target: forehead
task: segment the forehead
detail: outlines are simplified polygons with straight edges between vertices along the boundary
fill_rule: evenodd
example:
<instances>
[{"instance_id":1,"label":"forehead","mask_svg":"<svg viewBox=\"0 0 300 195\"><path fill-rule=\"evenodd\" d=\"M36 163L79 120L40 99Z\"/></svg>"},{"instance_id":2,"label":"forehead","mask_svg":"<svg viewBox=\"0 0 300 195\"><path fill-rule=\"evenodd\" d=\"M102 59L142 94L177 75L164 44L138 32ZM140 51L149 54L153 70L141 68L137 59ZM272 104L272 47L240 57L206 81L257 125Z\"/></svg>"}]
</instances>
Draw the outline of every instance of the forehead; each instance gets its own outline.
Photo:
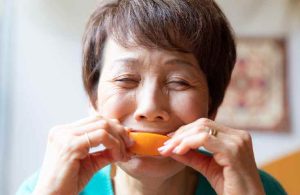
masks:
<instances>
[{"instance_id":1,"label":"forehead","mask_svg":"<svg viewBox=\"0 0 300 195\"><path fill-rule=\"evenodd\" d=\"M161 49L150 49L143 47L136 47L126 48L119 44L112 38L108 38L106 41L103 53L103 65L122 64L134 66L136 64L145 64L152 65L150 64L163 65L176 65L187 68L200 69L197 61L193 54L174 51L169 51Z\"/></svg>"}]
</instances>

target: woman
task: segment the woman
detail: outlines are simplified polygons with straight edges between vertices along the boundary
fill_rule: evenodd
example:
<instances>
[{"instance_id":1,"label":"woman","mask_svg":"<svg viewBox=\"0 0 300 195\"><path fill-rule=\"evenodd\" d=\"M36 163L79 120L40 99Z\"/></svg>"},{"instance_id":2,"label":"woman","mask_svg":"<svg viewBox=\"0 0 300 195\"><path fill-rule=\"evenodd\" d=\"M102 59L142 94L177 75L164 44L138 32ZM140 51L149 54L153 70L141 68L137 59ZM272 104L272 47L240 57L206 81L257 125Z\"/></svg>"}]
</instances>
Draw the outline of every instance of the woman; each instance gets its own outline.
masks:
<instances>
[{"instance_id":1,"label":"woman","mask_svg":"<svg viewBox=\"0 0 300 195\"><path fill-rule=\"evenodd\" d=\"M236 57L235 45L229 24L222 12L212 0L177 1L157 0L148 1L132 0L121 0L100 5L92 14L88 23L84 37L83 52L83 82L96 115L68 124L57 126L50 130L45 158L41 170L20 188L19 194L31 193L36 194L152 194L264 194L286 194L280 185L268 175L257 170L249 132L226 127L213 121L221 103L233 69ZM171 137L159 150L160 156L141 156L132 154L128 149L135 144L128 131L156 133ZM106 149L94 154L89 154L89 148L103 144ZM203 146L214 154L211 156L202 154L196 150Z\"/></svg>"}]
</instances>

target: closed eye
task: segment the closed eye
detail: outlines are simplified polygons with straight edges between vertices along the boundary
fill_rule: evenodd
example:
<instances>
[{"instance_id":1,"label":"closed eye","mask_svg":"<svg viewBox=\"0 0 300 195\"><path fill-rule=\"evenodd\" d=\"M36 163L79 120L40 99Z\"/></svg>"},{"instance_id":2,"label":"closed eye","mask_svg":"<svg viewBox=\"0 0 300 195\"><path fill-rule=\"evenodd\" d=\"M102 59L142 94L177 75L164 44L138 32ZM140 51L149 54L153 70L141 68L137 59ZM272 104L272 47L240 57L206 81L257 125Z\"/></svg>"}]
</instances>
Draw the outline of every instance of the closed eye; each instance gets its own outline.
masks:
<instances>
[{"instance_id":1,"label":"closed eye","mask_svg":"<svg viewBox=\"0 0 300 195\"><path fill-rule=\"evenodd\" d=\"M121 78L118 78L114 79L115 84L120 87L122 88L131 89L136 88L134 87L138 86L139 80L132 78L125 77Z\"/></svg>"},{"instance_id":2,"label":"closed eye","mask_svg":"<svg viewBox=\"0 0 300 195\"><path fill-rule=\"evenodd\" d=\"M167 83L169 88L176 90L184 90L190 88L191 86L188 82L181 80L173 80L175 81L170 81Z\"/></svg>"},{"instance_id":3,"label":"closed eye","mask_svg":"<svg viewBox=\"0 0 300 195\"><path fill-rule=\"evenodd\" d=\"M123 79L118 79L114 81L125 82L138 82L136 80L128 78L121 78Z\"/></svg>"},{"instance_id":4,"label":"closed eye","mask_svg":"<svg viewBox=\"0 0 300 195\"><path fill-rule=\"evenodd\" d=\"M167 83L173 83L183 85L189 85L187 82L183 81L171 81Z\"/></svg>"}]
</instances>

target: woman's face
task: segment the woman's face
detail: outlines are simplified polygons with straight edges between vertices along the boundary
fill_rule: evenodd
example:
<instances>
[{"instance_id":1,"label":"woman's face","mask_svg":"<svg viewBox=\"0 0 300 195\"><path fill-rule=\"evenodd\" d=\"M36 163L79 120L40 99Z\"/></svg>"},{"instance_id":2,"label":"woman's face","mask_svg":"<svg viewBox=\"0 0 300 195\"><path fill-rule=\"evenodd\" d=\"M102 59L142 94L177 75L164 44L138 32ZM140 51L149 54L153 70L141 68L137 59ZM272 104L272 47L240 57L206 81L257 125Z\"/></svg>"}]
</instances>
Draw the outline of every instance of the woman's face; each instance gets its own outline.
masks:
<instances>
[{"instance_id":1,"label":"woman's face","mask_svg":"<svg viewBox=\"0 0 300 195\"><path fill-rule=\"evenodd\" d=\"M205 77L198 65L198 63L194 56L190 54L153 49L154 50L145 49L141 47L128 49L123 47L113 40L109 38L106 42L103 54L103 66L98 88L97 111L105 117L119 119L124 126L129 127L136 131L150 132L162 134L167 134L175 131L181 126L188 124L201 117L207 117L208 112L209 98L208 89ZM135 157L126 163L123 162L118 164L121 168L129 174L136 177L168 177L174 175L185 167L171 158L159 157Z\"/></svg>"}]
</instances>

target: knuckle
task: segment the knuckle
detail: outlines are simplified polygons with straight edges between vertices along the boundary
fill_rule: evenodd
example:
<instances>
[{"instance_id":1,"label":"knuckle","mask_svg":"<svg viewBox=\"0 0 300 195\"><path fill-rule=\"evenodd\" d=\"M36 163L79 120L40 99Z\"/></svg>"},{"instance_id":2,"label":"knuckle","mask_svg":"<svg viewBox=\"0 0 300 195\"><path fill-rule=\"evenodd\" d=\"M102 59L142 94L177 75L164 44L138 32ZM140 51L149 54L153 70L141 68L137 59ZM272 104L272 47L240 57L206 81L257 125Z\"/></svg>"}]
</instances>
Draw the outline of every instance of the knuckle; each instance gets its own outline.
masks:
<instances>
[{"instance_id":1,"label":"knuckle","mask_svg":"<svg viewBox=\"0 0 300 195\"><path fill-rule=\"evenodd\" d=\"M99 132L99 137L102 139L100 140L105 140L109 138L109 134L104 130L100 131Z\"/></svg>"},{"instance_id":2,"label":"knuckle","mask_svg":"<svg viewBox=\"0 0 300 195\"><path fill-rule=\"evenodd\" d=\"M122 137L123 137L127 136L127 132L120 126L121 127L117 127L117 133Z\"/></svg>"},{"instance_id":3,"label":"knuckle","mask_svg":"<svg viewBox=\"0 0 300 195\"><path fill-rule=\"evenodd\" d=\"M237 142L229 142L228 145L228 147L224 147L224 149L222 149L226 152L225 153L230 155L235 156L239 153L240 149L239 143L238 145Z\"/></svg>"},{"instance_id":4,"label":"knuckle","mask_svg":"<svg viewBox=\"0 0 300 195\"><path fill-rule=\"evenodd\" d=\"M199 126L195 126L197 127L194 127L192 131L197 134L202 132L201 127Z\"/></svg>"},{"instance_id":5,"label":"knuckle","mask_svg":"<svg viewBox=\"0 0 300 195\"><path fill-rule=\"evenodd\" d=\"M250 144L249 139L251 140L251 136L246 134L242 137L241 137L234 142L233 151L234 149L235 153L240 153L244 152L247 147L248 149L249 142Z\"/></svg>"},{"instance_id":6,"label":"knuckle","mask_svg":"<svg viewBox=\"0 0 300 195\"><path fill-rule=\"evenodd\" d=\"M109 125L108 121L104 120L102 120L98 123L101 123L99 124L102 128L106 129L110 126Z\"/></svg>"},{"instance_id":7,"label":"knuckle","mask_svg":"<svg viewBox=\"0 0 300 195\"><path fill-rule=\"evenodd\" d=\"M177 135L183 133L185 129L185 126L182 126L176 130L174 135Z\"/></svg>"},{"instance_id":8,"label":"knuckle","mask_svg":"<svg viewBox=\"0 0 300 195\"><path fill-rule=\"evenodd\" d=\"M62 127L61 125L57 125L57 126L52 127L49 132L48 135L48 139L49 141L53 141L57 139L56 138L61 132L61 127Z\"/></svg>"},{"instance_id":9,"label":"knuckle","mask_svg":"<svg viewBox=\"0 0 300 195\"><path fill-rule=\"evenodd\" d=\"M121 133L121 137L125 138L124 139L129 137L128 133L126 131L122 130L121 129L120 135Z\"/></svg>"},{"instance_id":10,"label":"knuckle","mask_svg":"<svg viewBox=\"0 0 300 195\"><path fill-rule=\"evenodd\" d=\"M66 139L68 139L67 144L68 142L67 146L66 146L69 151L73 152L77 150L79 145L78 144L74 139L73 140L71 136Z\"/></svg>"},{"instance_id":11,"label":"knuckle","mask_svg":"<svg viewBox=\"0 0 300 195\"><path fill-rule=\"evenodd\" d=\"M245 140L243 141L248 143L252 141L251 134L250 133L246 131L242 131L242 139Z\"/></svg>"},{"instance_id":12,"label":"knuckle","mask_svg":"<svg viewBox=\"0 0 300 195\"><path fill-rule=\"evenodd\" d=\"M121 144L120 140L116 139L115 142L117 147L119 148L121 145Z\"/></svg>"},{"instance_id":13,"label":"knuckle","mask_svg":"<svg viewBox=\"0 0 300 195\"><path fill-rule=\"evenodd\" d=\"M244 140L242 139L238 139L235 143L235 148L238 149L242 148L244 145Z\"/></svg>"},{"instance_id":14,"label":"knuckle","mask_svg":"<svg viewBox=\"0 0 300 195\"><path fill-rule=\"evenodd\" d=\"M252 139L250 133L246 131L241 131L240 134L239 138L237 142L237 145L240 147L244 147L252 143Z\"/></svg>"},{"instance_id":15,"label":"knuckle","mask_svg":"<svg viewBox=\"0 0 300 195\"><path fill-rule=\"evenodd\" d=\"M188 146L190 143L187 139L183 139L180 145L184 146Z\"/></svg>"},{"instance_id":16,"label":"knuckle","mask_svg":"<svg viewBox=\"0 0 300 195\"><path fill-rule=\"evenodd\" d=\"M204 143L208 141L209 137L210 139L211 137L208 132L205 132L204 136L203 134L203 140L202 140Z\"/></svg>"},{"instance_id":17,"label":"knuckle","mask_svg":"<svg viewBox=\"0 0 300 195\"><path fill-rule=\"evenodd\" d=\"M205 118L200 118L200 120L199 118L197 122L201 125L208 126L211 121L209 120L211 119Z\"/></svg>"},{"instance_id":18,"label":"knuckle","mask_svg":"<svg viewBox=\"0 0 300 195\"><path fill-rule=\"evenodd\" d=\"M107 129L109 127L109 123L105 120L100 120L96 122L96 124L99 128L103 129Z\"/></svg>"}]
</instances>

